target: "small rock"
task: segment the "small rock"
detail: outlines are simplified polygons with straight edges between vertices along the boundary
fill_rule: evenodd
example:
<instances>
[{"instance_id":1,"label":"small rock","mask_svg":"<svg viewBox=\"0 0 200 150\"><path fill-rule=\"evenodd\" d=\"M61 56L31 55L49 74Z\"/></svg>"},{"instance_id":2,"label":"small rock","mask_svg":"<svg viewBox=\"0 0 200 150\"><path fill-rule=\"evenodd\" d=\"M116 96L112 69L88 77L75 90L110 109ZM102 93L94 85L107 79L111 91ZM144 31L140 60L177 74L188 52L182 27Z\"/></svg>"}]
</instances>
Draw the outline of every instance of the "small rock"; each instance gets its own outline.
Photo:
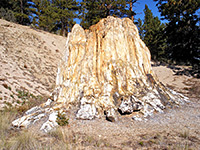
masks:
<instances>
[{"instance_id":1,"label":"small rock","mask_svg":"<svg viewBox=\"0 0 200 150\"><path fill-rule=\"evenodd\" d=\"M39 106L36 106L30 109L25 112L26 115L31 114L41 109Z\"/></svg>"},{"instance_id":2,"label":"small rock","mask_svg":"<svg viewBox=\"0 0 200 150\"><path fill-rule=\"evenodd\" d=\"M114 109L115 108L111 108L105 112L106 114L106 119L109 121L113 122L117 121L116 113Z\"/></svg>"},{"instance_id":3,"label":"small rock","mask_svg":"<svg viewBox=\"0 0 200 150\"><path fill-rule=\"evenodd\" d=\"M95 104L85 104L81 105L81 107L78 111L76 115L76 118L80 119L89 120L90 120L96 117L97 115L97 111L94 105Z\"/></svg>"},{"instance_id":4,"label":"small rock","mask_svg":"<svg viewBox=\"0 0 200 150\"><path fill-rule=\"evenodd\" d=\"M138 116L133 116L132 119L136 121L143 121L141 120L143 119Z\"/></svg>"},{"instance_id":5,"label":"small rock","mask_svg":"<svg viewBox=\"0 0 200 150\"><path fill-rule=\"evenodd\" d=\"M128 97L123 97L122 100L121 105L120 103L119 109L123 115L125 113L129 113L129 114L133 112L133 102L130 96Z\"/></svg>"},{"instance_id":6,"label":"small rock","mask_svg":"<svg viewBox=\"0 0 200 150\"><path fill-rule=\"evenodd\" d=\"M45 122L40 129L41 130L45 132L47 132L51 130L55 127L58 126L58 123L56 122L57 118L58 112L54 112L50 114L49 117L48 121Z\"/></svg>"}]
</instances>

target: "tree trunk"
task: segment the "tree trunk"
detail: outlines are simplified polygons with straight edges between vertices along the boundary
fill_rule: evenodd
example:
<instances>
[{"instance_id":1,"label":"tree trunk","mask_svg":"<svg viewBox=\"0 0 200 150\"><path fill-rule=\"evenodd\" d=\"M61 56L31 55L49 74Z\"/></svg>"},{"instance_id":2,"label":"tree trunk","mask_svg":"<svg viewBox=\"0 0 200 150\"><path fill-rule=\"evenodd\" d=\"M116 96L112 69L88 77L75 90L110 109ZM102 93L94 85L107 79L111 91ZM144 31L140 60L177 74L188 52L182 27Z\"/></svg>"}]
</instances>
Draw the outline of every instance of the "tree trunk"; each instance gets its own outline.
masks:
<instances>
[{"instance_id":1,"label":"tree trunk","mask_svg":"<svg viewBox=\"0 0 200 150\"><path fill-rule=\"evenodd\" d=\"M114 121L120 118L121 114L132 114L132 118L135 119L151 116L155 112L162 112L167 106L176 105L183 101L185 97L172 91L159 82L154 74L153 74L150 61L150 53L144 42L140 39L137 28L133 23L133 21L127 18L122 19L111 17L110 16L101 20L98 24L91 26L89 30L85 30L76 24L68 35L67 39L66 52L61 64L58 69L56 81L56 87L50 99L45 103L26 112L25 116L13 122L13 126L20 127L26 127L41 118L49 116L49 120L42 125L41 130L48 131L54 126L58 125L56 119L58 112L61 111L67 115L69 111L73 108L76 110L76 119L93 119L97 117L104 117L110 121Z\"/></svg>"},{"instance_id":2,"label":"tree trunk","mask_svg":"<svg viewBox=\"0 0 200 150\"><path fill-rule=\"evenodd\" d=\"M22 18L23 14L23 0L20 0L20 7L21 11L20 20L20 24L24 23L23 22L23 16Z\"/></svg>"},{"instance_id":3,"label":"tree trunk","mask_svg":"<svg viewBox=\"0 0 200 150\"><path fill-rule=\"evenodd\" d=\"M133 2L131 0L129 4L130 6L129 11L132 12L133 12ZM131 12L131 19L134 23L134 16Z\"/></svg>"}]
</instances>

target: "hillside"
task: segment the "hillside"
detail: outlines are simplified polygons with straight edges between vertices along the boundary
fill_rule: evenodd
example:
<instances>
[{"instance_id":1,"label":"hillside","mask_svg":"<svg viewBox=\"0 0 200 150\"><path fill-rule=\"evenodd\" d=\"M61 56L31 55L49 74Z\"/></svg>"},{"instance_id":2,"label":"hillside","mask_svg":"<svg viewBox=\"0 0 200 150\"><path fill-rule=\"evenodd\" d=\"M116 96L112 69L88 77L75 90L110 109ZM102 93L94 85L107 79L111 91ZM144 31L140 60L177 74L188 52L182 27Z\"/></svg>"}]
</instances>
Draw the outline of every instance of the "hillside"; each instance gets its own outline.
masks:
<instances>
[{"instance_id":1,"label":"hillside","mask_svg":"<svg viewBox=\"0 0 200 150\"><path fill-rule=\"evenodd\" d=\"M68 126L58 128L48 134L39 132L38 133L37 126L27 130L15 131L10 129L11 122L19 116L19 112L0 111L0 149L61 149L101 149L125 149L123 150L131 149L181 149L191 149L198 150L200 146L200 80L191 76L179 75L175 75L177 71L184 70L185 67L176 66L175 68L168 66L153 66L153 70L161 82L172 89L183 94L188 97L190 102L183 105L177 108L168 109L161 114L157 113L146 120L140 121L135 121L123 115L119 121L112 123L107 121L103 118L99 118L92 120L78 120L72 117L69 117ZM22 104L31 97L37 102L41 98L45 100L45 96L49 96L55 85L55 81L57 69L65 49L66 38L28 27L8 22L4 20L0 20L0 106L2 110L5 105L7 107ZM70 116L74 116L74 112L68 112Z\"/></svg>"},{"instance_id":2,"label":"hillside","mask_svg":"<svg viewBox=\"0 0 200 150\"><path fill-rule=\"evenodd\" d=\"M35 96L42 95L46 95L48 96L54 87L56 74L59 63L65 48L66 38L56 35L48 33L43 31L31 29L30 27L20 25L5 21L1 19L0 22L0 85L0 105L2 108L7 102L15 105L17 102L21 101L21 97L26 96L26 93L31 94Z\"/></svg>"}]
</instances>

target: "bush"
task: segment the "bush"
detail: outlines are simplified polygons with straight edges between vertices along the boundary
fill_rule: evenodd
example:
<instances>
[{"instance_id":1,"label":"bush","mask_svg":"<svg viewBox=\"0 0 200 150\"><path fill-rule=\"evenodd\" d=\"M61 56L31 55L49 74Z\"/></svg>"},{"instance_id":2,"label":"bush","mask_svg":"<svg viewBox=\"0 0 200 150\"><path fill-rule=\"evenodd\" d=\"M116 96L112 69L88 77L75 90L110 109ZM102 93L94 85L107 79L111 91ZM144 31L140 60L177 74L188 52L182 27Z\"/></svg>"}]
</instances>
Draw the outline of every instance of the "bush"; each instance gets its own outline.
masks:
<instances>
[{"instance_id":1,"label":"bush","mask_svg":"<svg viewBox=\"0 0 200 150\"><path fill-rule=\"evenodd\" d=\"M13 11L6 9L8 8L4 9L2 6L0 9L0 18L7 20L7 21L16 22L16 18L15 17Z\"/></svg>"},{"instance_id":2,"label":"bush","mask_svg":"<svg viewBox=\"0 0 200 150\"><path fill-rule=\"evenodd\" d=\"M57 121L58 125L63 126L68 125L69 124L68 120L70 119L67 119L64 113L62 113L58 112L56 123Z\"/></svg>"}]
</instances>

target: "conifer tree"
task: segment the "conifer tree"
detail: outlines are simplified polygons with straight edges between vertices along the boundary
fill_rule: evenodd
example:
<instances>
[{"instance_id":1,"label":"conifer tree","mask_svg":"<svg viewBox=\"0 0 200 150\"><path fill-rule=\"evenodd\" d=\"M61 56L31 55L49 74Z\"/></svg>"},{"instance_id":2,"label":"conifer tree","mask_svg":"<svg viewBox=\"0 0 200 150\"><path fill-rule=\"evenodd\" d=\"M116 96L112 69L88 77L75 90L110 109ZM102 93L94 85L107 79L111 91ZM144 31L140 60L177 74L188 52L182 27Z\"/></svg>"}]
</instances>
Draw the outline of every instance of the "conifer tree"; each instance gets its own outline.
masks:
<instances>
[{"instance_id":1,"label":"conifer tree","mask_svg":"<svg viewBox=\"0 0 200 150\"><path fill-rule=\"evenodd\" d=\"M128 12L128 16L134 23L134 17L136 14L133 9L134 5L138 0L126 0L126 1L129 6L127 7L129 7L128 10L129 10Z\"/></svg>"},{"instance_id":2,"label":"conifer tree","mask_svg":"<svg viewBox=\"0 0 200 150\"><path fill-rule=\"evenodd\" d=\"M14 13L16 20L17 23L25 25L29 25L30 24L30 20L29 17L30 13L29 9L30 5L29 0L10 0L10 4L12 5L12 9Z\"/></svg>"},{"instance_id":3,"label":"conifer tree","mask_svg":"<svg viewBox=\"0 0 200 150\"><path fill-rule=\"evenodd\" d=\"M33 23L40 29L50 32L55 32L57 29L57 23L56 25L57 18L57 14L56 9L53 5L50 0L33 0L34 5L33 3L32 7L33 6L31 10L33 14L34 18L33 17L34 22Z\"/></svg>"},{"instance_id":4,"label":"conifer tree","mask_svg":"<svg viewBox=\"0 0 200 150\"><path fill-rule=\"evenodd\" d=\"M81 5L82 10L81 13L81 18L82 20L81 25L85 28L87 28L96 23L102 18L105 18L110 15L112 16L123 17L128 17L134 19L135 12L133 11L133 7L134 3L138 0L82 0Z\"/></svg>"},{"instance_id":5,"label":"conifer tree","mask_svg":"<svg viewBox=\"0 0 200 150\"><path fill-rule=\"evenodd\" d=\"M39 26L40 18L41 15L43 11L42 11L44 7L43 6L42 0L32 0L32 4L30 9L32 18L33 18L32 24L36 26Z\"/></svg>"},{"instance_id":6,"label":"conifer tree","mask_svg":"<svg viewBox=\"0 0 200 150\"><path fill-rule=\"evenodd\" d=\"M8 9L9 8L5 8L1 7L0 10L0 18L3 19L14 22L16 22L16 17L15 19L14 12L13 11Z\"/></svg>"},{"instance_id":7,"label":"conifer tree","mask_svg":"<svg viewBox=\"0 0 200 150\"><path fill-rule=\"evenodd\" d=\"M57 15L57 25L60 29L60 34L64 36L66 36L69 31L70 33L71 29L75 23L74 19L78 17L78 16L77 12L79 8L78 3L76 0L52 0L53 5L56 9Z\"/></svg>"},{"instance_id":8,"label":"conifer tree","mask_svg":"<svg viewBox=\"0 0 200 150\"><path fill-rule=\"evenodd\" d=\"M0 3L0 8L2 8L6 9L6 8L10 10L11 8L12 10L12 6L10 2L11 1L5 0L1 0Z\"/></svg>"},{"instance_id":9,"label":"conifer tree","mask_svg":"<svg viewBox=\"0 0 200 150\"><path fill-rule=\"evenodd\" d=\"M142 20L139 18L137 24L138 29L139 33L141 39L144 40L144 28Z\"/></svg>"},{"instance_id":10,"label":"conifer tree","mask_svg":"<svg viewBox=\"0 0 200 150\"><path fill-rule=\"evenodd\" d=\"M33 5L32 11L33 15L33 22L38 28L51 32L59 32L60 34L65 36L71 29L75 23L74 18L76 18L78 16L76 12L78 11L79 5L78 7L78 2L75 1L77 0L33 0L34 4Z\"/></svg>"},{"instance_id":11,"label":"conifer tree","mask_svg":"<svg viewBox=\"0 0 200 150\"><path fill-rule=\"evenodd\" d=\"M164 55L166 46L166 39L164 35L165 24L161 24L161 22L158 17L154 17L151 11L146 4L145 7L144 12L145 14L143 27L144 41L146 45L147 45L151 52L152 58L154 60L162 60L164 59Z\"/></svg>"},{"instance_id":12,"label":"conifer tree","mask_svg":"<svg viewBox=\"0 0 200 150\"><path fill-rule=\"evenodd\" d=\"M177 62L188 64L186 63L196 64L200 65L200 29L199 22L200 18L197 14L198 9L199 11L200 5L200 1L198 0L153 0L157 2L157 5L163 19L167 19L169 22L166 29L166 34L168 37L167 43L168 45L168 52L170 57Z\"/></svg>"},{"instance_id":13,"label":"conifer tree","mask_svg":"<svg viewBox=\"0 0 200 150\"><path fill-rule=\"evenodd\" d=\"M18 23L21 24L26 25L30 24L29 16L30 14L29 8L30 6L29 0L1 0L0 3L1 10L0 15L3 18L9 21L13 21Z\"/></svg>"}]
</instances>

